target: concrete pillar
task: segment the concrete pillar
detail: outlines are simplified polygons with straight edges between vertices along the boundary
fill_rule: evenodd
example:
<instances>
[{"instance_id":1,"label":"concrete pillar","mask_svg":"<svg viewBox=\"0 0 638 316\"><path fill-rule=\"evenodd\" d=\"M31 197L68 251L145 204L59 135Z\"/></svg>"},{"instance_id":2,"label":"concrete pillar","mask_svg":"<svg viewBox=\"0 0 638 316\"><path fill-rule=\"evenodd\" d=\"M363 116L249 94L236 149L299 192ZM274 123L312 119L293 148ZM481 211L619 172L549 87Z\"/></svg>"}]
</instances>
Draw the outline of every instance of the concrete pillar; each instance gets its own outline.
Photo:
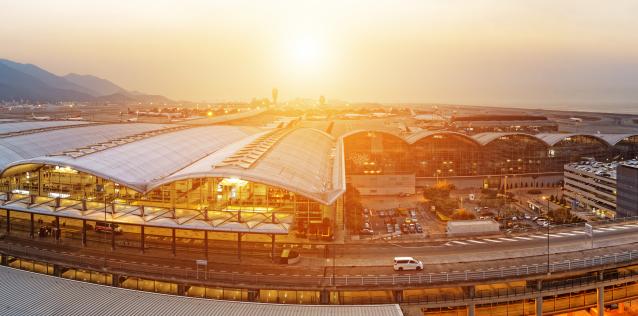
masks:
<instances>
[{"instance_id":1,"label":"concrete pillar","mask_svg":"<svg viewBox=\"0 0 638 316\"><path fill-rule=\"evenodd\" d=\"M538 295L535 300L536 314L534 315L538 316L542 316L543 314L543 297L539 295L539 297Z\"/></svg>"},{"instance_id":2,"label":"concrete pillar","mask_svg":"<svg viewBox=\"0 0 638 316\"><path fill-rule=\"evenodd\" d=\"M8 236L9 234L11 229L10 216L11 212L10 210L6 210L6 232Z\"/></svg>"},{"instance_id":3,"label":"concrete pillar","mask_svg":"<svg viewBox=\"0 0 638 316\"><path fill-rule=\"evenodd\" d=\"M240 262L241 260L241 243L242 233L237 233L237 237L238 243L237 248L238 252L238 258Z\"/></svg>"},{"instance_id":4,"label":"concrete pillar","mask_svg":"<svg viewBox=\"0 0 638 316\"><path fill-rule=\"evenodd\" d=\"M177 283L177 295L184 296L186 291L186 286L183 284L179 283L178 285Z\"/></svg>"},{"instance_id":5,"label":"concrete pillar","mask_svg":"<svg viewBox=\"0 0 638 316\"><path fill-rule=\"evenodd\" d=\"M112 276L112 280L111 285L115 287L120 287L121 283L120 276L119 274L113 273Z\"/></svg>"},{"instance_id":6,"label":"concrete pillar","mask_svg":"<svg viewBox=\"0 0 638 316\"><path fill-rule=\"evenodd\" d=\"M176 233L175 228L173 228L171 229L172 233L171 245L172 255L175 256L176 256Z\"/></svg>"},{"instance_id":7,"label":"concrete pillar","mask_svg":"<svg viewBox=\"0 0 638 316\"><path fill-rule=\"evenodd\" d=\"M143 225L141 226L140 227L140 249L141 253L144 253L145 251L145 226Z\"/></svg>"},{"instance_id":8,"label":"concrete pillar","mask_svg":"<svg viewBox=\"0 0 638 316\"><path fill-rule=\"evenodd\" d=\"M206 260L208 260L209 246L209 244L208 231L204 231L204 251Z\"/></svg>"},{"instance_id":9,"label":"concrete pillar","mask_svg":"<svg viewBox=\"0 0 638 316\"><path fill-rule=\"evenodd\" d=\"M87 244L87 226L86 219L83 219L82 222L82 231L81 229L82 235L82 245L84 248Z\"/></svg>"},{"instance_id":10,"label":"concrete pillar","mask_svg":"<svg viewBox=\"0 0 638 316\"><path fill-rule=\"evenodd\" d=\"M394 302L397 303L402 303L403 301L403 290L393 290L392 293L393 291Z\"/></svg>"},{"instance_id":11,"label":"concrete pillar","mask_svg":"<svg viewBox=\"0 0 638 316\"><path fill-rule=\"evenodd\" d=\"M60 224L60 220L58 216L56 216L55 219L56 230L55 233L55 240L59 241L61 236Z\"/></svg>"},{"instance_id":12,"label":"concrete pillar","mask_svg":"<svg viewBox=\"0 0 638 316\"><path fill-rule=\"evenodd\" d=\"M597 288L597 307L598 311L597 315L600 316L604 316L604 286L601 286Z\"/></svg>"},{"instance_id":13,"label":"concrete pillar","mask_svg":"<svg viewBox=\"0 0 638 316\"><path fill-rule=\"evenodd\" d=\"M8 264L8 262L7 255L3 254L1 254L0 261L0 265L5 266L9 265Z\"/></svg>"},{"instance_id":14,"label":"concrete pillar","mask_svg":"<svg viewBox=\"0 0 638 316\"><path fill-rule=\"evenodd\" d=\"M470 316L474 316L475 314L475 305L474 303L470 303L467 307L467 315Z\"/></svg>"},{"instance_id":15,"label":"concrete pillar","mask_svg":"<svg viewBox=\"0 0 638 316\"><path fill-rule=\"evenodd\" d=\"M62 270L60 266L56 264L54 264L53 267L53 275L57 277L60 277L62 273L61 269Z\"/></svg>"},{"instance_id":16,"label":"concrete pillar","mask_svg":"<svg viewBox=\"0 0 638 316\"><path fill-rule=\"evenodd\" d=\"M259 297L259 290L255 289L249 289L247 290L248 298L247 296L248 301L253 302L254 302L258 301Z\"/></svg>"},{"instance_id":17,"label":"concrete pillar","mask_svg":"<svg viewBox=\"0 0 638 316\"><path fill-rule=\"evenodd\" d=\"M329 291L324 289L320 291L320 304L325 305L331 304L330 303L330 293Z\"/></svg>"},{"instance_id":18,"label":"concrete pillar","mask_svg":"<svg viewBox=\"0 0 638 316\"><path fill-rule=\"evenodd\" d=\"M116 237L115 239L116 234L114 229L111 229L111 247L112 251L114 251L116 247Z\"/></svg>"},{"instance_id":19,"label":"concrete pillar","mask_svg":"<svg viewBox=\"0 0 638 316\"><path fill-rule=\"evenodd\" d=\"M35 236L34 217L34 213L30 213L30 238L32 238L32 240Z\"/></svg>"},{"instance_id":20,"label":"concrete pillar","mask_svg":"<svg viewBox=\"0 0 638 316\"><path fill-rule=\"evenodd\" d=\"M271 237L271 260L274 264L275 260L275 234L272 234Z\"/></svg>"},{"instance_id":21,"label":"concrete pillar","mask_svg":"<svg viewBox=\"0 0 638 316\"><path fill-rule=\"evenodd\" d=\"M60 202L61 198L59 196L55 198L55 210L56 210L60 207L61 203Z\"/></svg>"}]
</instances>

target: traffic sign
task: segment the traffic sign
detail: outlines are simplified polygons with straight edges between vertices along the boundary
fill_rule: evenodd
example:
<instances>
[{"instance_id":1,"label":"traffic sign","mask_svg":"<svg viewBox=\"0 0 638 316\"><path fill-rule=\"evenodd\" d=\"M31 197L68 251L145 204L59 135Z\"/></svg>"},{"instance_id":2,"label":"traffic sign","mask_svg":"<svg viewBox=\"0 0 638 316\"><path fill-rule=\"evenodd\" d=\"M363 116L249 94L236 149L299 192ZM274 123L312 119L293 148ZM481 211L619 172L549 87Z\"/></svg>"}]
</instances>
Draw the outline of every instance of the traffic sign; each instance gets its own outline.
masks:
<instances>
[{"instance_id":1,"label":"traffic sign","mask_svg":"<svg viewBox=\"0 0 638 316\"><path fill-rule=\"evenodd\" d=\"M587 236L592 237L593 237L593 226L591 224L587 223L585 225L585 232Z\"/></svg>"}]
</instances>

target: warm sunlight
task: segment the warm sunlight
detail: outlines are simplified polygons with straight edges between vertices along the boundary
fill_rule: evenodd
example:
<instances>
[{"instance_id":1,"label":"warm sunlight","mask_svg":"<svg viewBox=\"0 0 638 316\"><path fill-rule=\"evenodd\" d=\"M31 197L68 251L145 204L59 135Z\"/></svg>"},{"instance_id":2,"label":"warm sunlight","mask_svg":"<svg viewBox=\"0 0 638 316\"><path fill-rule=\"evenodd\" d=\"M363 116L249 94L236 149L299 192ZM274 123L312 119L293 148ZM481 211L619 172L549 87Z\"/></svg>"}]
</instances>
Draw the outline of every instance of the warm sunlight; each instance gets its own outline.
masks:
<instances>
[{"instance_id":1,"label":"warm sunlight","mask_svg":"<svg viewBox=\"0 0 638 316\"><path fill-rule=\"evenodd\" d=\"M322 65L323 61L323 46L316 38L308 36L298 38L292 42L291 49L292 60L297 71L317 71Z\"/></svg>"}]
</instances>

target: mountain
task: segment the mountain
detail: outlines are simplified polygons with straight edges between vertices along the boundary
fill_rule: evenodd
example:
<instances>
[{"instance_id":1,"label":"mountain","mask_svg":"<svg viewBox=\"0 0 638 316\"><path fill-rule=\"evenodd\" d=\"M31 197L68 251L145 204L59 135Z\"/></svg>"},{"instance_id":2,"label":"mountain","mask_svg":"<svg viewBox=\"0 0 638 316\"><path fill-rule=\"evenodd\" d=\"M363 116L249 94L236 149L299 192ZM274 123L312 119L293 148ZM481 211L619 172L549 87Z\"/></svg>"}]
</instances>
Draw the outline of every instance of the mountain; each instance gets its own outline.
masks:
<instances>
[{"instance_id":1,"label":"mountain","mask_svg":"<svg viewBox=\"0 0 638 316\"><path fill-rule=\"evenodd\" d=\"M0 64L3 64L13 69L33 77L53 88L65 90L72 90L94 96L99 96L100 94L95 91L85 86L76 84L62 77L57 76L47 71L32 64L26 64L14 62L6 59L0 59Z\"/></svg>"},{"instance_id":2,"label":"mountain","mask_svg":"<svg viewBox=\"0 0 638 316\"><path fill-rule=\"evenodd\" d=\"M85 88L89 89L98 93L97 96L105 96L114 94L118 93L127 94L129 93L124 89L108 80L91 75L82 75L71 73L64 76L63 78L72 83Z\"/></svg>"},{"instance_id":3,"label":"mountain","mask_svg":"<svg viewBox=\"0 0 638 316\"><path fill-rule=\"evenodd\" d=\"M71 73L64 76L58 76L35 65L20 63L5 59L0 59L0 100L26 100L39 102L46 101L52 102L65 101L121 102L157 102L170 103L174 101L159 95L149 95L134 91L128 91L108 80L91 75L82 75Z\"/></svg>"},{"instance_id":4,"label":"mountain","mask_svg":"<svg viewBox=\"0 0 638 316\"><path fill-rule=\"evenodd\" d=\"M88 101L95 98L91 95L80 91L57 88L46 84L41 80L29 74L17 70L0 61L0 100L17 100L21 99L35 101L65 101L69 100L82 101Z\"/></svg>"}]
</instances>

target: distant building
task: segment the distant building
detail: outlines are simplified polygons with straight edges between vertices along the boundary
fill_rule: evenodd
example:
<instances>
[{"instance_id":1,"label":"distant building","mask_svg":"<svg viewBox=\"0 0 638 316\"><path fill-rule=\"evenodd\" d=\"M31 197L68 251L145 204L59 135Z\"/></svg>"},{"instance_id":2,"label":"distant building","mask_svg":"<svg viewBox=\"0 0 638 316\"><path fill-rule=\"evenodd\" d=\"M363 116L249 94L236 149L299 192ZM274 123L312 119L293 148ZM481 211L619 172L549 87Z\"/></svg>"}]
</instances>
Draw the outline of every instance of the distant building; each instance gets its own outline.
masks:
<instances>
[{"instance_id":1,"label":"distant building","mask_svg":"<svg viewBox=\"0 0 638 316\"><path fill-rule=\"evenodd\" d=\"M564 194L574 207L581 207L591 211L601 217L625 217L638 215L638 207L632 207L631 204L638 206L637 186L638 180L638 170L635 169L638 164L638 160L631 160L620 162L613 162L605 163L592 160L588 160L564 165ZM617 188L623 187L623 208L617 207L617 203L620 199ZM624 173L619 180L618 172Z\"/></svg>"},{"instance_id":2,"label":"distant building","mask_svg":"<svg viewBox=\"0 0 638 316\"><path fill-rule=\"evenodd\" d=\"M620 165L617 170L617 216L625 217L638 216L638 166L634 165Z\"/></svg>"}]
</instances>

